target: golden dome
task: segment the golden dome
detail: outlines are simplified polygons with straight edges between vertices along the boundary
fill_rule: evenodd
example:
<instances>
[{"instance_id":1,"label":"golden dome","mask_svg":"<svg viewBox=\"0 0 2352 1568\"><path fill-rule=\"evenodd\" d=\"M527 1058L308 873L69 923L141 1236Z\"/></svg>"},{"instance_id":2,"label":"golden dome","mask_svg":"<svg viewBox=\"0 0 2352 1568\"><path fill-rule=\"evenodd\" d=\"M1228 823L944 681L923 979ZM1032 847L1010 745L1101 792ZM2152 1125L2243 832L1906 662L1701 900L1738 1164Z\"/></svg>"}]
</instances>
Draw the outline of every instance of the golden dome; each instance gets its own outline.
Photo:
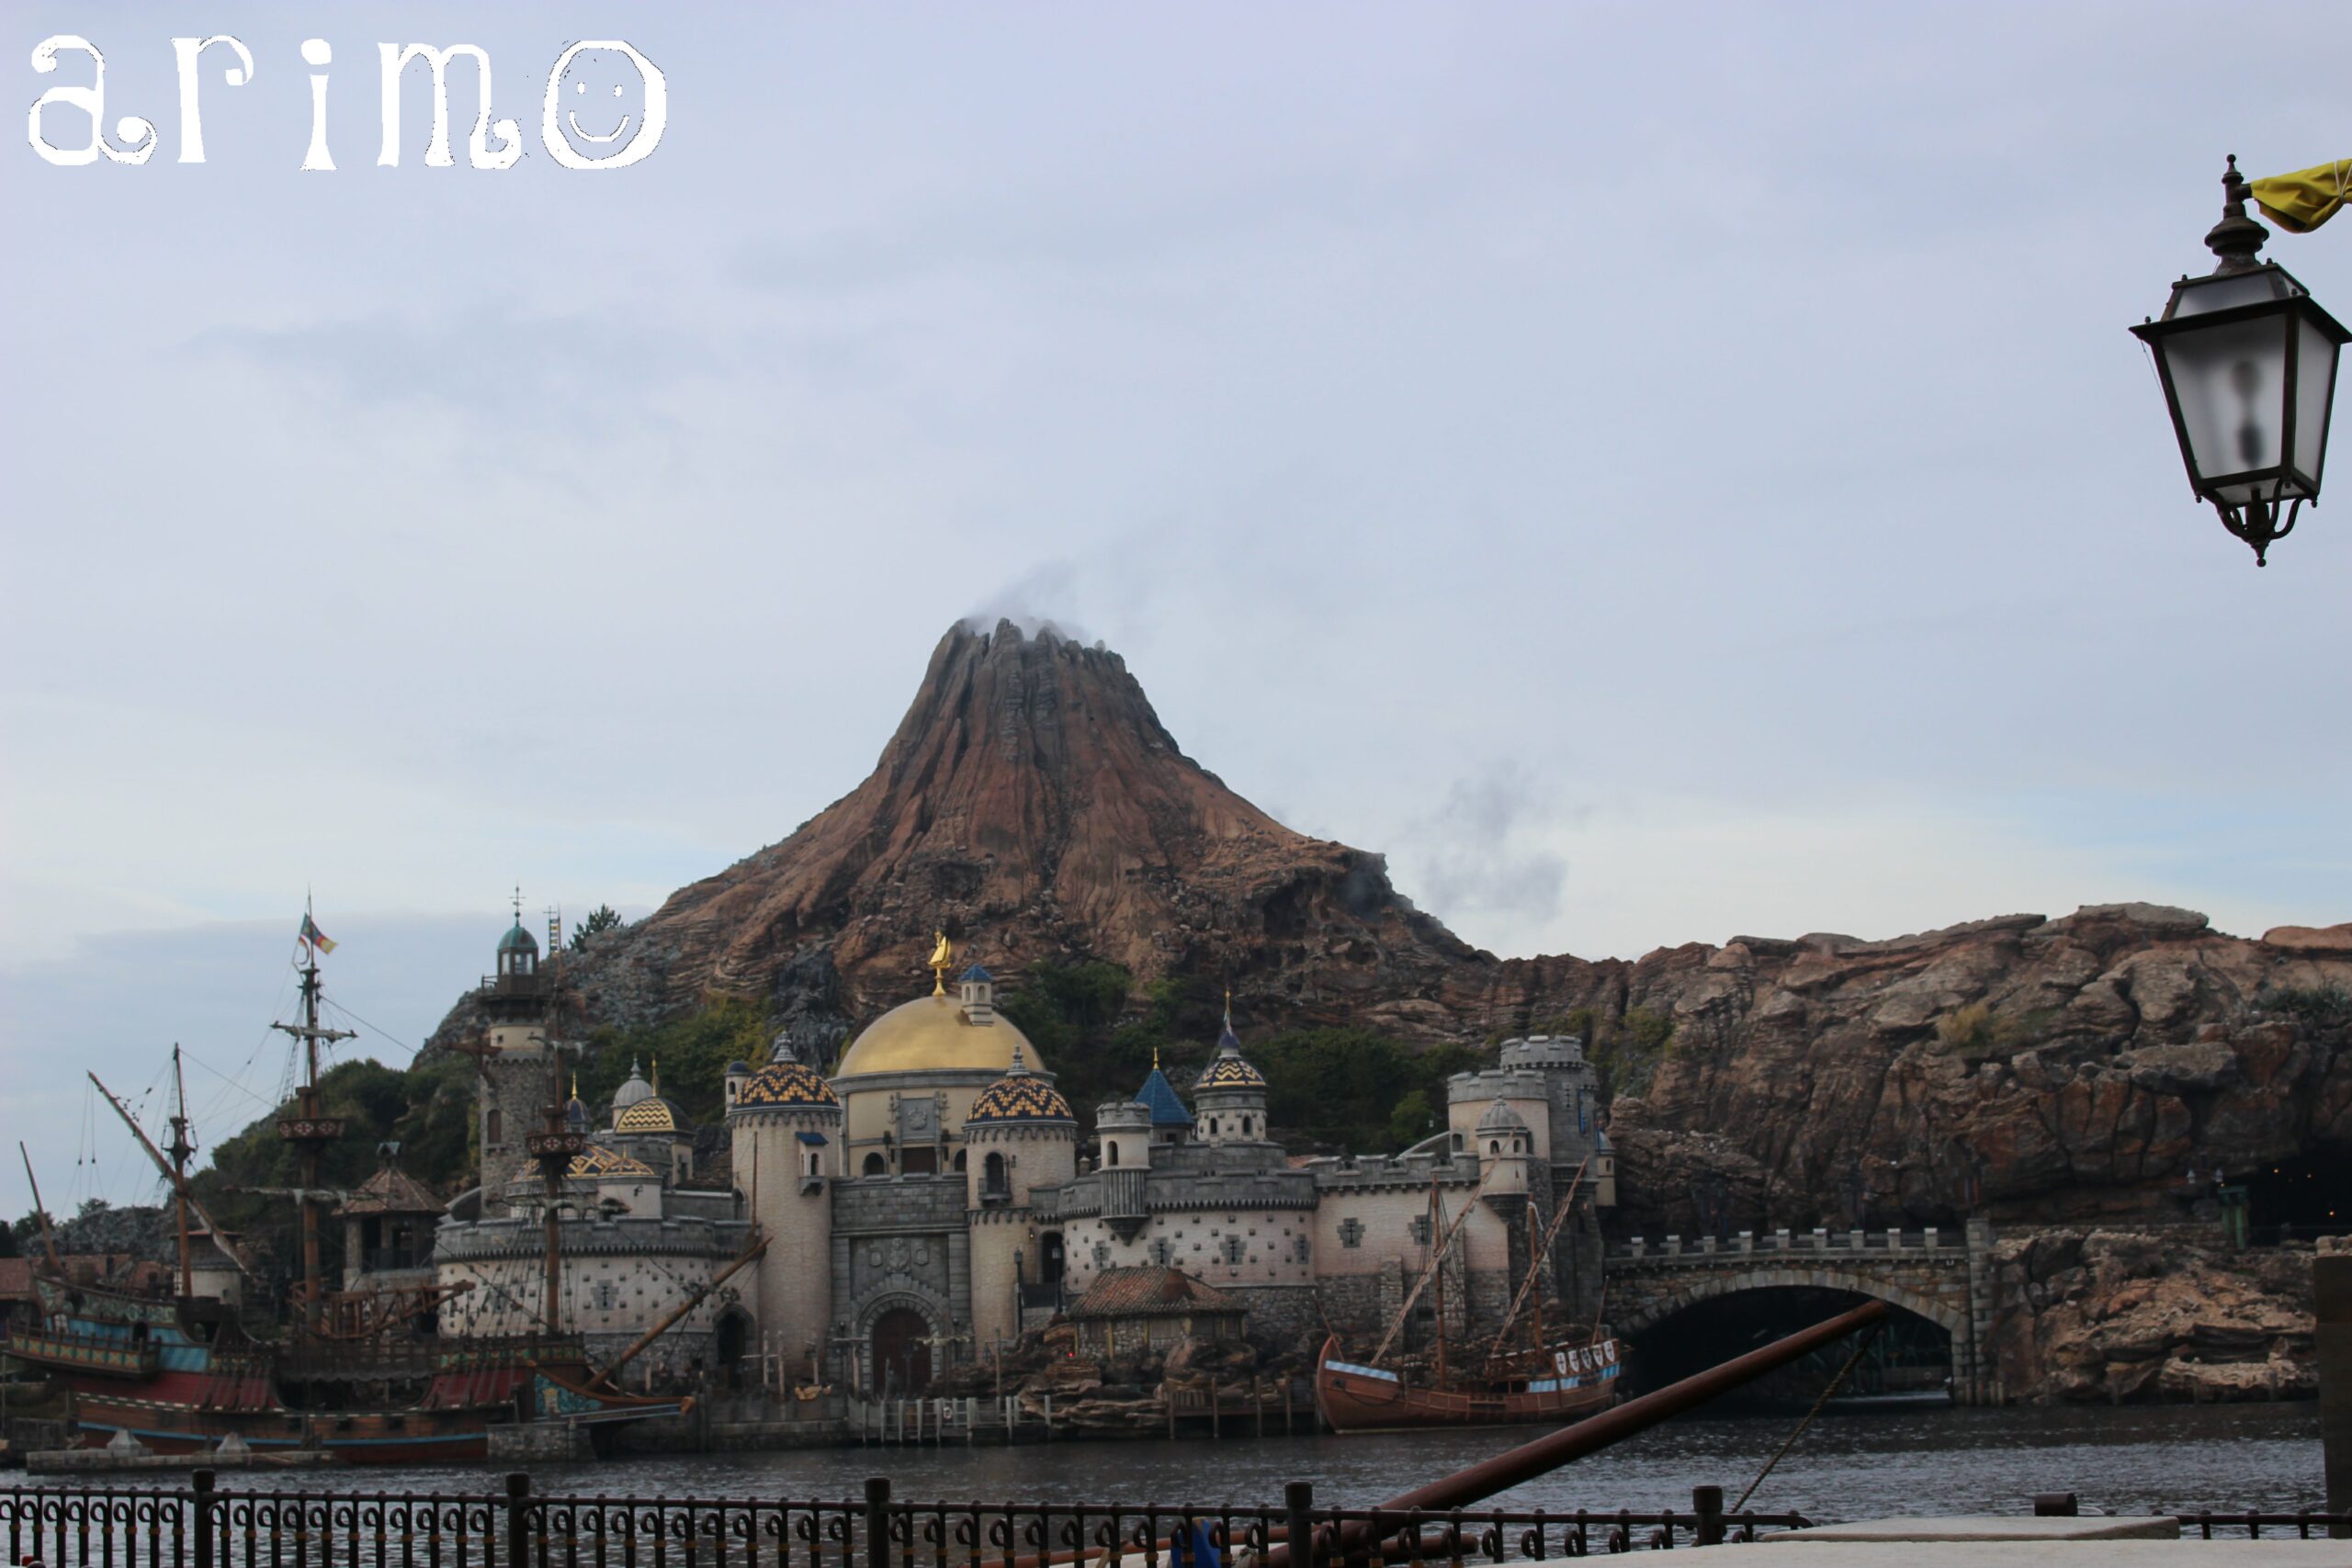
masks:
<instances>
[{"instance_id":1,"label":"golden dome","mask_svg":"<svg viewBox=\"0 0 2352 1568\"><path fill-rule=\"evenodd\" d=\"M844 1055L835 1075L838 1079L869 1074L928 1070L955 1070L1001 1075L1012 1066L1016 1047L1023 1048L1034 1060L1036 1053L1021 1031L998 1012L986 1024L970 1023L958 998L942 995L922 997L888 1011L864 1031Z\"/></svg>"}]
</instances>

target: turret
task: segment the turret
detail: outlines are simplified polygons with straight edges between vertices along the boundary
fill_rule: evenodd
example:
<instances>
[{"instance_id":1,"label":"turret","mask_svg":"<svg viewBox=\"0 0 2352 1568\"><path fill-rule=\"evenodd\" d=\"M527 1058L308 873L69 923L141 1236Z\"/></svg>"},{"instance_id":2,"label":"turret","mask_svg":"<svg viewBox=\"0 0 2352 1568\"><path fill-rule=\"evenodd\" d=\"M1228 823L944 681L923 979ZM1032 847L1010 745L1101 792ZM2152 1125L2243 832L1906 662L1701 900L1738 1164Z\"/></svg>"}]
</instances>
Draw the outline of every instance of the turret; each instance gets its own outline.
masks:
<instances>
[{"instance_id":1,"label":"turret","mask_svg":"<svg viewBox=\"0 0 2352 1568\"><path fill-rule=\"evenodd\" d=\"M1065 1185L1075 1174L1077 1126L1069 1103L1046 1077L1029 1070L1017 1045L1009 1070L979 1094L962 1127L966 1145L973 1326L978 1344L1017 1337L1021 1328L1024 1289L1046 1284L1045 1250L1031 1205L1034 1189Z\"/></svg>"},{"instance_id":2,"label":"turret","mask_svg":"<svg viewBox=\"0 0 2352 1568\"><path fill-rule=\"evenodd\" d=\"M477 1109L481 1190L487 1202L500 1203L510 1182L530 1166L524 1142L528 1135L544 1131L548 1111L558 1093L547 1035L548 990L538 965L539 943L519 919L519 908L514 924L496 945L493 975L485 977L478 997L491 1022L478 1060L481 1080Z\"/></svg>"},{"instance_id":3,"label":"turret","mask_svg":"<svg viewBox=\"0 0 2352 1568\"><path fill-rule=\"evenodd\" d=\"M784 1375L793 1381L820 1377L831 1297L820 1285L832 1268L831 1182L841 1175L842 1111L834 1089L817 1071L793 1059L788 1050L775 1053L767 1066L736 1081L726 1114L735 1183L769 1245L756 1265L764 1325L775 1334L774 1348L785 1358Z\"/></svg>"},{"instance_id":4,"label":"turret","mask_svg":"<svg viewBox=\"0 0 2352 1568\"><path fill-rule=\"evenodd\" d=\"M993 979L989 972L975 962L963 973L958 985L960 1004L967 1021L974 1025L985 1026L993 1022Z\"/></svg>"},{"instance_id":5,"label":"turret","mask_svg":"<svg viewBox=\"0 0 2352 1568\"><path fill-rule=\"evenodd\" d=\"M1151 1143L1171 1145L1190 1141L1194 1126L1193 1115L1164 1074L1155 1048L1152 1070L1133 1099L1144 1108Z\"/></svg>"},{"instance_id":6,"label":"turret","mask_svg":"<svg viewBox=\"0 0 2352 1568\"><path fill-rule=\"evenodd\" d=\"M1100 1148L1100 1169L1149 1168L1153 1128L1150 1111L1136 1100L1121 1100L1102 1102L1095 1111L1095 1124Z\"/></svg>"},{"instance_id":7,"label":"turret","mask_svg":"<svg viewBox=\"0 0 2352 1568\"><path fill-rule=\"evenodd\" d=\"M1194 1137L1216 1145L1267 1141L1266 1112L1268 1089L1264 1078L1241 1055L1240 1044L1232 1024L1229 996L1216 1053L1194 1085Z\"/></svg>"},{"instance_id":8,"label":"turret","mask_svg":"<svg viewBox=\"0 0 2352 1568\"><path fill-rule=\"evenodd\" d=\"M1526 1122L1504 1099L1496 1098L1476 1122L1474 1133L1475 1149L1479 1163L1481 1193L1487 1198L1526 1195L1532 1188L1533 1135Z\"/></svg>"}]
</instances>

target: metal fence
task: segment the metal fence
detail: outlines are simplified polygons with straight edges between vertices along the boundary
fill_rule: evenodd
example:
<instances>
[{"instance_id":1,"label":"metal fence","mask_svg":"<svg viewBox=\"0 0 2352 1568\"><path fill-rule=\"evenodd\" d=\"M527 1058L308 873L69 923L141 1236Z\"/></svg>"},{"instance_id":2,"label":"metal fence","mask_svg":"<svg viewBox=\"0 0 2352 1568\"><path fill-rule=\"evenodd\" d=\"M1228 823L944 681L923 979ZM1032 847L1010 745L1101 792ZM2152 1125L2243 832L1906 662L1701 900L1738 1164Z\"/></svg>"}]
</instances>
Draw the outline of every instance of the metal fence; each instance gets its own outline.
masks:
<instances>
[{"instance_id":1,"label":"metal fence","mask_svg":"<svg viewBox=\"0 0 2352 1568\"><path fill-rule=\"evenodd\" d=\"M0 1529L12 1565L36 1562L45 1568L1371 1568L1377 1562L1453 1568L1745 1541L1811 1522L1799 1514L1725 1514L1720 1487L1697 1487L1690 1512L1452 1509L1419 1512L1316 1506L1310 1483L1292 1482L1279 1507L1205 1507L1117 1503L915 1503L894 1500L888 1479L867 1481L865 1498L829 1503L743 1498L538 1496L525 1474L509 1475L501 1493L263 1492L217 1487L212 1472L197 1471L187 1488L26 1487L0 1490ZM2352 1530L2352 1514L2242 1512L2175 1515L2185 1536L2291 1534L2307 1539Z\"/></svg>"},{"instance_id":2,"label":"metal fence","mask_svg":"<svg viewBox=\"0 0 2352 1568\"><path fill-rule=\"evenodd\" d=\"M502 1494L249 1491L217 1486L212 1472L197 1471L188 1488L75 1487L0 1489L0 1529L12 1565L34 1561L48 1568L1211 1568L1212 1563L1290 1568L1369 1568L1383 1562L1454 1567L1743 1540L1808 1523L1798 1514L1724 1514L1719 1488L1699 1488L1692 1512L1445 1510L1408 1512L1316 1507L1309 1483L1292 1483L1280 1507L1192 1506L1115 1503L922 1503L894 1500L888 1479L870 1480L863 1500L808 1501L535 1495L526 1474L508 1475Z\"/></svg>"}]
</instances>

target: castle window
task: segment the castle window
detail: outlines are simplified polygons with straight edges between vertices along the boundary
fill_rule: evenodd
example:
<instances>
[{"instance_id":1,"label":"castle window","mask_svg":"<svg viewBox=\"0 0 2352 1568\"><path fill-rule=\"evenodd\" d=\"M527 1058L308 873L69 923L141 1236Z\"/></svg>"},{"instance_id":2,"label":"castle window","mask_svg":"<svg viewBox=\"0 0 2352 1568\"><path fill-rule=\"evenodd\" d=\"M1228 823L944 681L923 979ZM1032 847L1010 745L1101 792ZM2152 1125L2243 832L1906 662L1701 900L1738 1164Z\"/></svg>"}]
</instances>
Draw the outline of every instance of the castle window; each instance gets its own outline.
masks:
<instances>
[{"instance_id":1,"label":"castle window","mask_svg":"<svg viewBox=\"0 0 2352 1568\"><path fill-rule=\"evenodd\" d=\"M503 1143L503 1113L498 1108L492 1108L486 1114L485 1141L493 1145Z\"/></svg>"},{"instance_id":2,"label":"castle window","mask_svg":"<svg viewBox=\"0 0 2352 1568\"><path fill-rule=\"evenodd\" d=\"M1165 1238L1154 1240L1151 1246L1151 1256L1154 1263L1165 1267L1172 1262L1172 1248L1170 1243Z\"/></svg>"},{"instance_id":3,"label":"castle window","mask_svg":"<svg viewBox=\"0 0 2352 1568\"><path fill-rule=\"evenodd\" d=\"M1413 1242L1426 1246L1432 1240L1432 1229L1430 1218L1426 1213L1415 1217L1410 1223L1409 1230Z\"/></svg>"},{"instance_id":4,"label":"castle window","mask_svg":"<svg viewBox=\"0 0 2352 1568\"><path fill-rule=\"evenodd\" d=\"M1003 1196L1009 1193L1009 1179L1005 1156L1000 1152L992 1152L988 1155L984 1163L982 1190L987 1195Z\"/></svg>"},{"instance_id":5,"label":"castle window","mask_svg":"<svg viewBox=\"0 0 2352 1568\"><path fill-rule=\"evenodd\" d=\"M868 1177L882 1176L888 1173L888 1163L884 1156L878 1152L870 1152L865 1156L862 1166L862 1173Z\"/></svg>"},{"instance_id":6,"label":"castle window","mask_svg":"<svg viewBox=\"0 0 2352 1568\"><path fill-rule=\"evenodd\" d=\"M1223 1250L1226 1262L1230 1265L1238 1265L1244 1261L1246 1245L1242 1237L1236 1235L1224 1238Z\"/></svg>"},{"instance_id":7,"label":"castle window","mask_svg":"<svg viewBox=\"0 0 2352 1568\"><path fill-rule=\"evenodd\" d=\"M1216 1135L1218 1132L1218 1123L1216 1118L1210 1118L1209 1132L1212 1136Z\"/></svg>"},{"instance_id":8,"label":"castle window","mask_svg":"<svg viewBox=\"0 0 2352 1568\"><path fill-rule=\"evenodd\" d=\"M600 1280L594 1284L594 1305L601 1310L608 1310L616 1304L616 1294L614 1287L609 1281Z\"/></svg>"},{"instance_id":9,"label":"castle window","mask_svg":"<svg viewBox=\"0 0 2352 1568\"><path fill-rule=\"evenodd\" d=\"M1351 1216L1345 1219L1339 1224L1338 1231L1343 1247L1351 1249L1360 1247L1366 1228L1360 1219Z\"/></svg>"},{"instance_id":10,"label":"castle window","mask_svg":"<svg viewBox=\"0 0 2352 1568\"><path fill-rule=\"evenodd\" d=\"M1091 1250L1095 1266L1099 1269L1108 1268L1110 1262L1112 1250L1109 1242L1102 1240L1097 1240Z\"/></svg>"},{"instance_id":11,"label":"castle window","mask_svg":"<svg viewBox=\"0 0 2352 1568\"><path fill-rule=\"evenodd\" d=\"M1245 1137L1250 1135L1251 1126L1251 1119L1245 1114L1240 1120L1239 1133Z\"/></svg>"},{"instance_id":12,"label":"castle window","mask_svg":"<svg viewBox=\"0 0 2352 1568\"><path fill-rule=\"evenodd\" d=\"M1500 1143L1496 1140L1490 1140L1489 1149L1490 1155L1498 1155L1500 1151Z\"/></svg>"},{"instance_id":13,"label":"castle window","mask_svg":"<svg viewBox=\"0 0 2352 1568\"><path fill-rule=\"evenodd\" d=\"M807 1174L811 1177L820 1176L820 1156L813 1150L808 1153L807 1160Z\"/></svg>"},{"instance_id":14,"label":"castle window","mask_svg":"<svg viewBox=\"0 0 2352 1568\"><path fill-rule=\"evenodd\" d=\"M1105 1146L1105 1153L1104 1163L1106 1167L1116 1167L1119 1162L1118 1156L1119 1153L1118 1146L1115 1143L1107 1143Z\"/></svg>"},{"instance_id":15,"label":"castle window","mask_svg":"<svg viewBox=\"0 0 2352 1568\"><path fill-rule=\"evenodd\" d=\"M1309 1239L1303 1234L1295 1238L1294 1250L1295 1260L1302 1264L1309 1262Z\"/></svg>"},{"instance_id":16,"label":"castle window","mask_svg":"<svg viewBox=\"0 0 2352 1568\"><path fill-rule=\"evenodd\" d=\"M959 1173L967 1170L967 1151L959 1147L956 1152L953 1160L953 1168Z\"/></svg>"}]
</instances>

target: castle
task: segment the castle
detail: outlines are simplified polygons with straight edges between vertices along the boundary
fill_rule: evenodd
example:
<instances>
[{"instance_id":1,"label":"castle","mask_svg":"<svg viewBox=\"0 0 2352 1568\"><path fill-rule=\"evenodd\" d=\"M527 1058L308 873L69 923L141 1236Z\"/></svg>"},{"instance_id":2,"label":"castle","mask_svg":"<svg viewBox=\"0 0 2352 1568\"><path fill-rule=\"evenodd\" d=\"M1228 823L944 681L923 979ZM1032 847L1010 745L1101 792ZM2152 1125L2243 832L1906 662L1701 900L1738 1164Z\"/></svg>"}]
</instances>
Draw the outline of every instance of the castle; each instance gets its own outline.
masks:
<instances>
[{"instance_id":1,"label":"castle","mask_svg":"<svg viewBox=\"0 0 2352 1568\"><path fill-rule=\"evenodd\" d=\"M905 1393L1048 1321L1106 1269L1153 1264L1179 1269L1247 1303L1250 1335L1285 1343L1333 1328L1376 1335L1399 1313L1435 1248L1443 1248L1439 1284L1418 1302L1411 1340L1433 1334L1493 1331L1538 1257L1551 1259L1542 1295L1573 1318L1599 1311L1598 1208L1615 1202L1613 1156L1597 1115L1597 1077L1573 1037L1507 1041L1497 1066L1450 1080L1446 1128L1397 1156L1292 1158L1270 1135L1267 1082L1245 1056L1230 1019L1188 1103L1157 1065L1134 1097L1097 1106L1093 1148L1081 1149L1077 1119L1030 1041L995 1008L993 976L975 963L948 986L956 958L944 936L932 955L933 990L886 1012L856 1036L829 1075L780 1037L764 1064L732 1063L725 1077L726 1179L698 1174L686 1117L634 1067L601 1125L573 1094L563 1122L588 1141L565 1172L554 1230L564 1259L560 1302L543 1303L547 1191L523 1141L544 1123L558 1061L536 940L517 920L480 997L492 1022L480 1053L481 1184L452 1203L434 1243L438 1282L474 1284L443 1306L444 1337L504 1335L553 1321L602 1359L673 1315L630 1380L703 1371L770 1382Z\"/></svg>"}]
</instances>

